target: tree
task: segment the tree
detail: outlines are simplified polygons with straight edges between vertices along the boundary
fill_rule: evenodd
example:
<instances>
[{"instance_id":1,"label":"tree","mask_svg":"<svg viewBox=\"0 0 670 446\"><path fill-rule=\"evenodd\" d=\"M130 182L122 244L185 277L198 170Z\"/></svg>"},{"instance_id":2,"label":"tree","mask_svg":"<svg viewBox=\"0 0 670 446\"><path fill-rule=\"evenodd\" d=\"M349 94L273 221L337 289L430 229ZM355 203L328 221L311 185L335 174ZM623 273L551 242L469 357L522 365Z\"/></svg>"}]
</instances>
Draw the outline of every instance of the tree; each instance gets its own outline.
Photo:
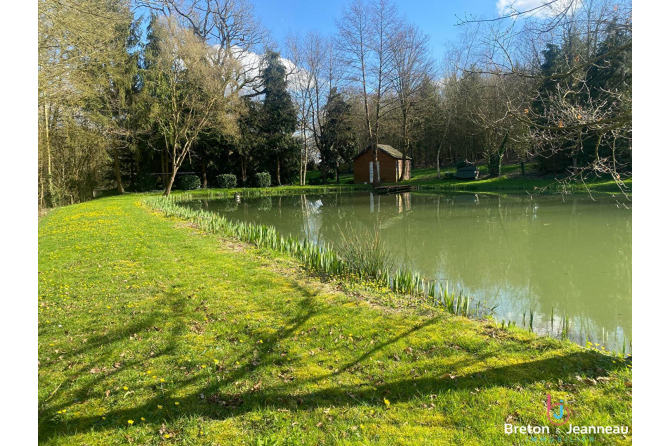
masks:
<instances>
[{"instance_id":1,"label":"tree","mask_svg":"<svg viewBox=\"0 0 670 446\"><path fill-rule=\"evenodd\" d=\"M96 93L86 102L86 110L99 125L109 144L114 166L114 176L118 193L124 193L120 162L120 151L130 152L135 143L138 124L138 115L136 106L139 90L139 53L137 49L139 41L139 23L130 21L130 16L127 22L120 26L119 32L113 44L109 60L101 60L99 69L91 70L92 88ZM126 11L129 16L131 11Z\"/></svg>"},{"instance_id":2,"label":"tree","mask_svg":"<svg viewBox=\"0 0 670 446\"><path fill-rule=\"evenodd\" d=\"M338 41L338 50L352 82L359 84L363 100L366 135L373 150L373 184L379 184L380 176L378 165L378 152L380 121L383 115L391 106L394 101L383 101L392 87L393 72L392 63L393 45L399 31L399 22L395 5L387 0L379 0L365 4L362 0L354 0L345 11L342 18L337 24L339 32Z\"/></svg>"},{"instance_id":3,"label":"tree","mask_svg":"<svg viewBox=\"0 0 670 446\"><path fill-rule=\"evenodd\" d=\"M338 184L339 182L339 163L350 161L356 153L356 139L352 122L351 109L351 105L345 101L342 95L334 88L330 91L324 113L324 123L323 130L320 136L320 144L323 149L321 153L321 166L322 176L325 184L325 179L329 171L335 171Z\"/></svg>"},{"instance_id":4,"label":"tree","mask_svg":"<svg viewBox=\"0 0 670 446\"><path fill-rule=\"evenodd\" d=\"M173 20L168 18L157 21L155 43L158 50L145 73L147 87L153 100L151 107L151 118L156 125L166 147L171 165L170 176L165 187L164 195L169 196L177 172L186 158L190 156L199 137L207 130L216 126L228 132L234 131L235 123L235 107L238 101L236 96L224 97L221 93L225 87L223 81L225 72L229 70L229 66L216 64L212 47L203 42L201 38L191 31L181 27Z\"/></svg>"},{"instance_id":5,"label":"tree","mask_svg":"<svg viewBox=\"0 0 670 446\"><path fill-rule=\"evenodd\" d=\"M153 10L156 14L174 21L182 28L191 30L202 41L212 46L211 58L216 65L227 68L221 72L225 89L221 90L221 95L232 96L252 94L259 95L261 60L250 56L254 51L258 52L267 45L268 33L254 14L254 6L248 0L137 0L137 3Z\"/></svg>"},{"instance_id":6,"label":"tree","mask_svg":"<svg viewBox=\"0 0 670 446\"><path fill-rule=\"evenodd\" d=\"M278 52L268 51L265 56L265 66L261 74L264 97L261 110L262 114L262 124L263 134L267 148L268 154L276 164L276 183L281 186L281 163L283 158L292 158L292 153L295 149L295 142L292 137L297 128L297 120L296 111L289 93L287 80L286 69Z\"/></svg>"},{"instance_id":7,"label":"tree","mask_svg":"<svg viewBox=\"0 0 670 446\"><path fill-rule=\"evenodd\" d=\"M239 137L235 142L234 146L239 158L242 183L246 186L248 181L248 175L249 169L254 157L260 152L260 149L263 145L261 103L248 97L243 99L243 106L242 111L239 117Z\"/></svg>"},{"instance_id":8,"label":"tree","mask_svg":"<svg viewBox=\"0 0 670 446\"><path fill-rule=\"evenodd\" d=\"M321 143L321 136L324 124L324 107L327 100L328 92L339 84L341 77L340 68L337 63L335 56L332 42L316 32L310 32L302 39L291 37L288 43L290 50L290 58L296 65L296 70L290 77L295 90L296 102L298 106L299 126L302 138L303 148L301 159L301 184L305 184L305 177L310 156L310 148L316 148L322 160L324 156L324 149Z\"/></svg>"},{"instance_id":9,"label":"tree","mask_svg":"<svg viewBox=\"0 0 670 446\"><path fill-rule=\"evenodd\" d=\"M522 32L518 32L516 19L528 15L528 11L514 11L504 17L487 21L491 24L490 32L481 38L482 65L477 69L482 73L502 78L516 78L519 83L532 84L532 88L520 89L526 93L506 102L507 111L519 124L526 127L526 144L537 148L529 153L540 160L545 169L570 174L565 181L576 179L582 180L589 175L609 174L625 193L621 175L630 172L630 143L632 123L630 72L632 48L632 7L630 1L598 0L585 0L578 2L549 2L533 10L535 17L525 19ZM615 73L611 83L597 81L606 72ZM471 20L478 27L486 22ZM501 26L509 17L513 20Z\"/></svg>"},{"instance_id":10,"label":"tree","mask_svg":"<svg viewBox=\"0 0 670 446\"><path fill-rule=\"evenodd\" d=\"M402 120L401 125L402 139L403 143L401 149L403 155L402 164L405 167L411 142L411 127L418 118L417 114L420 102L425 97L419 94L424 81L432 75L432 62L429 56L428 37L415 26L410 24L403 24L398 32L394 41L392 41L391 62L394 74L391 82L397 98ZM400 181L404 181L407 170L403 167L400 177Z\"/></svg>"},{"instance_id":11,"label":"tree","mask_svg":"<svg viewBox=\"0 0 670 446\"><path fill-rule=\"evenodd\" d=\"M71 203L91 198L94 190L101 183L107 166L108 156L105 149L118 143L117 135L98 119L102 110L100 95L105 86L98 83L104 71L108 73L110 67L124 65L126 43L132 20L128 3L121 0L41 0L38 5L38 53L39 197L40 206L56 206L67 201ZM97 116L92 115L92 109Z\"/></svg>"}]
</instances>

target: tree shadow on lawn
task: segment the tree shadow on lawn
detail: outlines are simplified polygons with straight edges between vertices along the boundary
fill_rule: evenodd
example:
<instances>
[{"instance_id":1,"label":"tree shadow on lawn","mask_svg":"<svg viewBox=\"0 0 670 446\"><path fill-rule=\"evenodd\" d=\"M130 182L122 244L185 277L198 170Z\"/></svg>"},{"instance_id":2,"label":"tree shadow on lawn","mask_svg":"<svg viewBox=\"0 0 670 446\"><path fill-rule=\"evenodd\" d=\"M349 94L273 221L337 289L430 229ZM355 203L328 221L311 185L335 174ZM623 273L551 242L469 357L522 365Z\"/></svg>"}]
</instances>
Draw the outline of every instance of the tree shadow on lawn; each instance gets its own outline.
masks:
<instances>
[{"instance_id":1,"label":"tree shadow on lawn","mask_svg":"<svg viewBox=\"0 0 670 446\"><path fill-rule=\"evenodd\" d=\"M121 343L126 342L137 334L154 333L161 331L161 324L168 314L159 304L160 310L152 312L129 325L124 325L104 334L92 336L78 347L63 353L59 356L60 363L50 361L40 366L41 370L48 373L62 367L63 362L67 364L68 376L61 380L50 397L39 403L44 405L58 390L65 391L71 388L76 388L74 399L81 401L88 399L92 390L97 385L124 371L140 366L146 361L146 357L140 355L130 358L119 358L118 351L114 350L115 345L121 348ZM174 354L177 347L177 341L186 329L183 322L181 315L175 316L181 323L173 326L169 333L167 346L151 352L150 356L155 359ZM174 292L167 292L165 298L160 302L168 302L173 310L178 307L183 307L185 298ZM84 375L87 383L83 386L78 386L71 376L77 377ZM87 362L80 362L80 357L96 355L95 363ZM49 407L49 411L58 411L68 407L67 403ZM95 355L94 351L110 346L112 350ZM102 365L110 365L109 370ZM93 369L99 369L94 374ZM43 416L40 410L39 417ZM171 316L175 318L174 312Z\"/></svg>"},{"instance_id":2,"label":"tree shadow on lawn","mask_svg":"<svg viewBox=\"0 0 670 446\"><path fill-rule=\"evenodd\" d=\"M255 370L266 366L274 367L273 363L276 358L276 346L283 340L292 336L309 320L319 312L319 306L313 298L314 293L295 284L298 293L304 297L298 303L298 314L284 323L286 327L279 330L265 341L263 350L259 350L253 357L247 352L227 359L227 364L241 363L245 364L226 376L225 380L207 385L185 398L178 398L187 407L189 400L202 401L199 397L204 392L210 394L216 389L244 379ZM147 358L140 355L135 359L123 361L122 366L96 375L90 375L91 367L104 363L115 363L117 357L110 357L111 351L108 355L95 357L97 364L87 363L81 364L69 376L85 375L86 385L79 385L69 377L64 378L55 389L63 391L73 387L78 387L75 391L74 400L84 401L88 399L95 386L121 372L141 366ZM95 349L128 341L130 335L140 333L153 332L167 316L164 310L154 312L128 326L123 326L108 334L92 337L90 341L62 356L72 360L83 355L92 355ZM68 407L68 403L50 406L48 411L39 412L39 443L47 441L52 437L84 430L114 429L120 426L103 422L100 416L77 418L75 428L53 420L54 413ZM186 298L170 291L163 302L173 310L169 315L175 323L167 336L167 346L153 353L152 359L157 359L163 356L174 354L181 337L187 330L187 321L183 316L183 310L186 305ZM178 385L158 397L154 398L139 406L129 409L106 413L105 418L111 421L122 417L124 423L129 419L138 419L155 410L158 405L173 400L171 395L204 379L196 373L191 376L179 381ZM58 364L44 364L43 370L58 369ZM50 397L39 403L46 403Z\"/></svg>"},{"instance_id":3,"label":"tree shadow on lawn","mask_svg":"<svg viewBox=\"0 0 670 446\"><path fill-rule=\"evenodd\" d=\"M428 377L401 379L390 382L368 383L361 385L339 385L301 394L301 388L319 379L326 380L332 379L371 357L376 352L435 323L435 317L364 353L338 371L316 378L298 379L272 387L264 388L260 382L241 391L222 391L221 389L249 380L256 369L272 368L275 373L282 368L276 363L281 354L275 350L281 341L290 337L320 311L312 297L305 297L299 302L300 310L286 325L286 329L278 332L266 341L268 349L251 358L242 355L227 362L245 361L245 365L225 375L223 380L211 380L195 374L181 381L164 396L157 396L135 407L107 412L105 422L98 415L76 419L76 428L60 423L40 424L40 443L52 437L87 431L113 430L125 425L127 419L138 420L144 416L158 428L163 421L169 422L177 418L192 417L214 420L222 420L266 408L308 411L324 407L340 407L358 405L384 407L383 398L392 396L393 404L421 399L425 396L442 393L450 389L454 391L481 391L493 387L510 388L529 385L541 381L553 381L570 379L581 373L593 374L598 366L608 372L624 366L607 361L601 354L591 351L575 352L564 356L535 360L518 364L494 367L452 379L448 376L451 370L437 369ZM197 386L198 381L203 381L203 385L179 398L180 406L167 405L177 398L171 397L181 389ZM157 405L166 405L167 411L158 413L161 420L153 420ZM481 361L496 353L474 354L473 362Z\"/></svg>"}]
</instances>

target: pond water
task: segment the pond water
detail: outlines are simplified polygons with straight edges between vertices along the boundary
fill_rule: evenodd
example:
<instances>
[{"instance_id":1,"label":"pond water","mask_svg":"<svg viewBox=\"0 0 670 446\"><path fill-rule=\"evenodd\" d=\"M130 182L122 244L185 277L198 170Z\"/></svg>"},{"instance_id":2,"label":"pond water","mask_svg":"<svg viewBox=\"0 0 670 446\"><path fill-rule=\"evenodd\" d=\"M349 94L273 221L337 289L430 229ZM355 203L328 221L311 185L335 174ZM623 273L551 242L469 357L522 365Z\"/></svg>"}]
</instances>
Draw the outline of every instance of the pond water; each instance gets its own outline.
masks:
<instances>
[{"instance_id":1,"label":"pond water","mask_svg":"<svg viewBox=\"0 0 670 446\"><path fill-rule=\"evenodd\" d=\"M375 195L364 193L310 195L193 201L189 206L223 214L226 218L275 226L280 233L293 235L320 243L329 242L337 246L342 234L350 230L373 230L378 225L382 240L391 251L398 264L432 279L448 281L450 289L454 287L490 307L497 304L496 320L516 321L517 326L528 326L531 309L534 315L533 328L535 332L560 337L564 316L568 317L570 338L584 346L588 340L620 353L625 343L626 353L631 351L632 304L632 215L630 202L610 196L597 196L594 200L587 196L550 196L467 194L441 194L413 192L395 195Z\"/></svg>"}]
</instances>

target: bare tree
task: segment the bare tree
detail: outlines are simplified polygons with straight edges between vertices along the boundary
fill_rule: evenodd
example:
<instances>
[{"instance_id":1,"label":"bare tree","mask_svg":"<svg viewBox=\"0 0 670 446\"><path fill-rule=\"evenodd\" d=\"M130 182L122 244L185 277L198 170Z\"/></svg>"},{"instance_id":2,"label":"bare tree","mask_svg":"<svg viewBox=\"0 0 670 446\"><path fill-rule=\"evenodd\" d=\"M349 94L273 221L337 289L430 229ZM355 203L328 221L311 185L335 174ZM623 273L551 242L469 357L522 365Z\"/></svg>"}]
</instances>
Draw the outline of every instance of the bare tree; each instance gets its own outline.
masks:
<instances>
[{"instance_id":1,"label":"bare tree","mask_svg":"<svg viewBox=\"0 0 670 446\"><path fill-rule=\"evenodd\" d=\"M158 127L171 161L171 173L166 186L164 194L169 195L178 170L190 154L202 131L215 126L233 132L235 124L235 107L240 99L235 95L224 96L220 93L225 86L225 73L228 69L227 65L222 66L214 62L216 55L214 49L205 43L189 29L183 29L173 18L159 20L156 32L158 51L147 72L147 84L155 101L152 107L151 117Z\"/></svg>"},{"instance_id":2,"label":"bare tree","mask_svg":"<svg viewBox=\"0 0 670 446\"><path fill-rule=\"evenodd\" d=\"M404 181L407 171L406 167L408 153L410 148L410 128L413 122L417 117L417 113L422 97L419 93L423 82L428 78L432 77L433 66L430 58L428 45L429 37L420 31L415 25L403 24L397 33L391 45L391 65L394 72L391 81L398 103L402 119L401 128L403 142L402 149L403 158L400 181Z\"/></svg>"},{"instance_id":3,"label":"bare tree","mask_svg":"<svg viewBox=\"0 0 670 446\"><path fill-rule=\"evenodd\" d=\"M378 161L379 127L384 108L393 106L393 101L385 101L387 94L392 87L393 75L393 43L397 38L399 30L399 21L396 6L387 0L378 0L366 3L361 0L354 0L345 10L342 17L337 24L339 32L337 43L338 51L349 76L349 80L360 85L364 108L365 124L368 139L373 151L373 184L379 184L380 180Z\"/></svg>"},{"instance_id":4,"label":"bare tree","mask_svg":"<svg viewBox=\"0 0 670 446\"><path fill-rule=\"evenodd\" d=\"M341 80L341 70L335 56L332 40L316 32L310 32L302 39L295 37L290 38L288 43L291 60L296 64L297 68L292 76L299 110L299 125L303 139L303 147L304 173L306 173L306 164L308 160L308 148L311 146L315 147L323 160L324 148L322 144L321 136L324 124L324 109L328 95L332 88L337 87ZM325 175L323 168L321 173Z\"/></svg>"},{"instance_id":5,"label":"bare tree","mask_svg":"<svg viewBox=\"0 0 670 446\"><path fill-rule=\"evenodd\" d=\"M525 88L525 95L515 94L514 100L506 100L507 114L528 129L528 143L536 148L530 153L552 169L563 169L572 161L567 181L575 179L583 180L590 175L609 174L625 193L622 171L629 171L632 130L631 84L632 28L632 8L629 1L597 0L569 1L550 1L531 11L513 11L500 18L488 20L466 20L462 23L479 27L486 23L490 29L479 38L481 60L475 71L502 79L515 78L531 88ZM554 160L551 165L543 160Z\"/></svg>"}]
</instances>

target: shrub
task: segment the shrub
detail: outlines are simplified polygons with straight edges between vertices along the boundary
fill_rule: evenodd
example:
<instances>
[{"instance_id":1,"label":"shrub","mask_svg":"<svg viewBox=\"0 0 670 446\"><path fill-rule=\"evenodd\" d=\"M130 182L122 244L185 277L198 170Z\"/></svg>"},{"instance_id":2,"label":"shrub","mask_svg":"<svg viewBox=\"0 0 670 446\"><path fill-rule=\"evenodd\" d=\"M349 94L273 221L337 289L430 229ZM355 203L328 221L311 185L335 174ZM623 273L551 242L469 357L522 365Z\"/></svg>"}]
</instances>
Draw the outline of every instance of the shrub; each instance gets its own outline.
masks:
<instances>
[{"instance_id":1,"label":"shrub","mask_svg":"<svg viewBox=\"0 0 670 446\"><path fill-rule=\"evenodd\" d=\"M218 175L216 178L218 186L222 188L232 188L236 187L237 183L237 179L235 175L233 174L221 174L223 175Z\"/></svg>"},{"instance_id":2,"label":"shrub","mask_svg":"<svg viewBox=\"0 0 670 446\"><path fill-rule=\"evenodd\" d=\"M270 187L271 183L271 177L269 173L267 172L261 172L256 174L257 182L259 187Z\"/></svg>"},{"instance_id":3,"label":"shrub","mask_svg":"<svg viewBox=\"0 0 670 446\"><path fill-rule=\"evenodd\" d=\"M136 192L143 192L152 191L157 189L157 177L153 175L143 173L138 176L136 183Z\"/></svg>"},{"instance_id":4,"label":"shrub","mask_svg":"<svg viewBox=\"0 0 670 446\"><path fill-rule=\"evenodd\" d=\"M193 190L197 189L201 187L201 181L199 177L195 175L184 175L177 178L177 187L182 190Z\"/></svg>"}]
</instances>

